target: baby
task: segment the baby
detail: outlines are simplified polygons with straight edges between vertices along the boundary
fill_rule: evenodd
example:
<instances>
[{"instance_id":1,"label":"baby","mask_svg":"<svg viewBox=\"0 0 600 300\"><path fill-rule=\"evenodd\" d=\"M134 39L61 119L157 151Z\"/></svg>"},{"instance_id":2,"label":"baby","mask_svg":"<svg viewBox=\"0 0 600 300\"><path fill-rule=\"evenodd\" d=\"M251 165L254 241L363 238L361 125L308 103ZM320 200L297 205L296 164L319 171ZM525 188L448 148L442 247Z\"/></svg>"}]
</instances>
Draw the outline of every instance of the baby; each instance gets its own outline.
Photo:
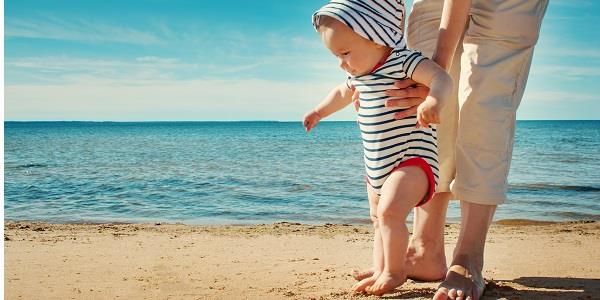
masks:
<instances>
[{"instance_id":1,"label":"baby","mask_svg":"<svg viewBox=\"0 0 600 300\"><path fill-rule=\"evenodd\" d=\"M440 122L441 107L450 96L453 85L452 79L443 69L417 52L407 49L403 35L402 26L405 2L398 0L333 0L313 14L313 23L326 47L338 58L340 67L349 75L346 82L334 88L324 100L304 116L304 126L307 132L314 128L320 120L343 108L352 102L354 90L359 92L358 120L363 142L370 215L374 225L373 276L360 281L352 288L356 291L381 295L394 289L406 281L405 261L409 235L405 221L412 208L424 204L433 196L437 184L438 172L436 136L435 124ZM393 88L394 82L408 78L430 87L430 93L422 104L418 107L416 115L397 120L393 116L402 109L386 107L386 90Z\"/></svg>"}]
</instances>

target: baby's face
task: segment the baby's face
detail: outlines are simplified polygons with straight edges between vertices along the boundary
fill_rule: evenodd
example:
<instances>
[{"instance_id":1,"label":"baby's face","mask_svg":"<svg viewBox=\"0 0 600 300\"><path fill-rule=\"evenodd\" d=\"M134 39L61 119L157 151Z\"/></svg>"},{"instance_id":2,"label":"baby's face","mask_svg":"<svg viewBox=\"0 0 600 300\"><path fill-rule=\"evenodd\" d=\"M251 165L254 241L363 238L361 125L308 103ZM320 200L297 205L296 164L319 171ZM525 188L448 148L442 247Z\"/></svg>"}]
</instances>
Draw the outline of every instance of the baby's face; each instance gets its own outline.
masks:
<instances>
[{"instance_id":1,"label":"baby's face","mask_svg":"<svg viewBox=\"0 0 600 300\"><path fill-rule=\"evenodd\" d=\"M364 38L342 23L336 20L328 22L326 25L319 26L318 30L325 45L339 60L339 66L348 73L354 76L358 76L368 74L380 61L382 57L387 51L384 46L379 45L369 40Z\"/></svg>"}]
</instances>

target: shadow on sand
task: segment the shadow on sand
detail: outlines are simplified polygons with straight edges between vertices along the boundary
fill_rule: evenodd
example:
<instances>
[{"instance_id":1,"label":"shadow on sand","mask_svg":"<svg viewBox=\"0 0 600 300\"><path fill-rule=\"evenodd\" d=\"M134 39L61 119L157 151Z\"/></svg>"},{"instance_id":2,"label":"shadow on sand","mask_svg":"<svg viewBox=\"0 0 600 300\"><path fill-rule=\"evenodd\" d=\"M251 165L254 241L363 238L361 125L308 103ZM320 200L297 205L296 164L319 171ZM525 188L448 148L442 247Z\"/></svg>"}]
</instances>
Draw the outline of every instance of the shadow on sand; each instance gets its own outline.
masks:
<instances>
[{"instance_id":1,"label":"shadow on sand","mask_svg":"<svg viewBox=\"0 0 600 300\"><path fill-rule=\"evenodd\" d=\"M598 299L600 292L600 279L574 278L542 277L522 277L512 280L495 280L488 283L483 299L500 299L504 298L509 299Z\"/></svg>"},{"instance_id":2,"label":"shadow on sand","mask_svg":"<svg viewBox=\"0 0 600 300\"><path fill-rule=\"evenodd\" d=\"M497 280L489 281L482 300L512 299L530 300L563 299L599 299L600 293L600 279L572 278L544 277L522 277L512 280ZM433 288L412 288L405 290L398 290L393 294L380 297L380 299L411 299L421 298L431 299L437 290Z\"/></svg>"}]
</instances>

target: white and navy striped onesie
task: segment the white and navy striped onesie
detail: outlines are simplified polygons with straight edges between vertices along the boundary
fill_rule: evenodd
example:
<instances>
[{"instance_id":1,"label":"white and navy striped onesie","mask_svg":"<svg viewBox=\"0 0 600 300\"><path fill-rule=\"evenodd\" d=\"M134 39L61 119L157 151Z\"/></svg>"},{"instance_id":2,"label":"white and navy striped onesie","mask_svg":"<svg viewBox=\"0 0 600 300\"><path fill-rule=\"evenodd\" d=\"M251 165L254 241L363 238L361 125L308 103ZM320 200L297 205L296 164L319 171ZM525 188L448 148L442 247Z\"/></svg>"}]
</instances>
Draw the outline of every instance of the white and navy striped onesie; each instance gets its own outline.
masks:
<instances>
[{"instance_id":1,"label":"white and navy striped onesie","mask_svg":"<svg viewBox=\"0 0 600 300\"><path fill-rule=\"evenodd\" d=\"M349 83L360 92L358 120L364 147L364 159L368 182L378 194L388 176L399 166L406 163L419 165L426 170L430 184L430 193L419 205L428 200L437 185L438 177L438 164L437 160L436 131L434 125L427 128L416 128L416 115L399 120L394 119L394 114L403 110L396 107L385 107L385 102L389 97L385 95L385 90L392 89L396 81L410 77L416 67L425 57L418 52L407 49L401 26L404 15L404 1L392 0L333 0L313 15L313 24L317 27L320 15L326 15L334 18L345 24L362 36L376 43L387 46L393 49L383 64L377 67L368 74L349 78Z\"/></svg>"}]
</instances>

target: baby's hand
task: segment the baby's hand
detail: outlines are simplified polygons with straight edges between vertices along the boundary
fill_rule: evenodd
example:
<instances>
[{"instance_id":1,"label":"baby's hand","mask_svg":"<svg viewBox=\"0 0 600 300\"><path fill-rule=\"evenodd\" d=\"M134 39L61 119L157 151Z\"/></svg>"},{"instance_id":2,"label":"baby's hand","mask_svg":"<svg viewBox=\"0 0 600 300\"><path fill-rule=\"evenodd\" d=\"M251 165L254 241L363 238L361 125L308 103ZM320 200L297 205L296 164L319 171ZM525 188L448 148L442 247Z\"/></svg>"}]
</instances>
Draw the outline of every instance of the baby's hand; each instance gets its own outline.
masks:
<instances>
[{"instance_id":1,"label":"baby's hand","mask_svg":"<svg viewBox=\"0 0 600 300\"><path fill-rule=\"evenodd\" d=\"M303 122L304 127L306 131L306 132L310 132L311 129L314 128L321 119L321 116L314 110L312 110L312 111L305 114Z\"/></svg>"},{"instance_id":2,"label":"baby's hand","mask_svg":"<svg viewBox=\"0 0 600 300\"><path fill-rule=\"evenodd\" d=\"M438 100L432 97L428 96L425 101L420 104L417 109L417 127L428 127L429 124L440 124L441 106Z\"/></svg>"}]
</instances>

